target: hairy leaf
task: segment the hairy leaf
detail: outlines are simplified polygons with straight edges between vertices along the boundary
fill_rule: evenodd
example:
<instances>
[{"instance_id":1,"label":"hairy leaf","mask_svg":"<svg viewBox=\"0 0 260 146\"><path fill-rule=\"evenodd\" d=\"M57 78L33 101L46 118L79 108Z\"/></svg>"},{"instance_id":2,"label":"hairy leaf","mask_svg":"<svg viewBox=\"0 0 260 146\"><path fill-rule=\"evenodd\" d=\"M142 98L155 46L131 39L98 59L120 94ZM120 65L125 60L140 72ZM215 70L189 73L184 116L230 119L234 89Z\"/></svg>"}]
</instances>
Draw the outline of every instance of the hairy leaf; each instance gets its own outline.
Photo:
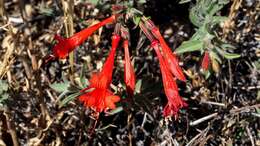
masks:
<instances>
[{"instance_id":1,"label":"hairy leaf","mask_svg":"<svg viewBox=\"0 0 260 146\"><path fill-rule=\"evenodd\" d=\"M203 42L200 40L192 40L190 41L186 41L181 44L182 45L178 47L175 51L177 54L180 54L188 52L197 51L203 48Z\"/></svg>"},{"instance_id":2,"label":"hairy leaf","mask_svg":"<svg viewBox=\"0 0 260 146\"><path fill-rule=\"evenodd\" d=\"M57 92L61 93L62 92L67 91L69 86L69 82L65 82L61 83L54 83L50 85L51 88Z\"/></svg>"}]
</instances>

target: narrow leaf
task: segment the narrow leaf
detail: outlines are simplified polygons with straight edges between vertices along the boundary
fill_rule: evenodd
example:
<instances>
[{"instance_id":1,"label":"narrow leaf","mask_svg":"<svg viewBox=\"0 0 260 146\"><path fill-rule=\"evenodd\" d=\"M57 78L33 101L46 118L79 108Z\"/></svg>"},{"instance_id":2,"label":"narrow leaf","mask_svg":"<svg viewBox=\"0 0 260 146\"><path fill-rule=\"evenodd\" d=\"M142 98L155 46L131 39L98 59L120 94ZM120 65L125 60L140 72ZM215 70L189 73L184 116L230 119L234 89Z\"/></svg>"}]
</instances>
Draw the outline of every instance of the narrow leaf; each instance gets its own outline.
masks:
<instances>
[{"instance_id":1,"label":"narrow leaf","mask_svg":"<svg viewBox=\"0 0 260 146\"><path fill-rule=\"evenodd\" d=\"M60 108L67 104L71 101L73 100L77 97L81 95L81 93L79 92L77 93L75 93L68 96L63 99L59 104L59 106Z\"/></svg>"},{"instance_id":2,"label":"narrow leaf","mask_svg":"<svg viewBox=\"0 0 260 146\"><path fill-rule=\"evenodd\" d=\"M133 16L133 20L136 26L138 26L141 19L142 18L138 16L135 16L134 18Z\"/></svg>"},{"instance_id":3,"label":"narrow leaf","mask_svg":"<svg viewBox=\"0 0 260 146\"><path fill-rule=\"evenodd\" d=\"M0 95L0 103L1 103L8 99L9 95L7 93L3 93L5 94Z\"/></svg>"},{"instance_id":4,"label":"narrow leaf","mask_svg":"<svg viewBox=\"0 0 260 146\"><path fill-rule=\"evenodd\" d=\"M230 53L225 52L224 55L225 58L230 59L235 59L240 57L242 55L238 54Z\"/></svg>"},{"instance_id":5,"label":"narrow leaf","mask_svg":"<svg viewBox=\"0 0 260 146\"><path fill-rule=\"evenodd\" d=\"M236 47L230 44L221 44L221 48L223 48L225 50L232 49L230 50L235 50L236 48Z\"/></svg>"},{"instance_id":6,"label":"narrow leaf","mask_svg":"<svg viewBox=\"0 0 260 146\"><path fill-rule=\"evenodd\" d=\"M188 52L197 51L203 48L203 42L200 40L192 40L190 41L186 41L181 44L182 45L178 47L175 51L177 54L180 54Z\"/></svg>"},{"instance_id":7,"label":"narrow leaf","mask_svg":"<svg viewBox=\"0 0 260 146\"><path fill-rule=\"evenodd\" d=\"M218 54L213 51L210 51L210 56L212 59L216 59L221 65L222 61Z\"/></svg>"},{"instance_id":8,"label":"narrow leaf","mask_svg":"<svg viewBox=\"0 0 260 146\"><path fill-rule=\"evenodd\" d=\"M235 59L240 57L240 55L238 54L233 53L229 53L224 51L220 48L216 48L219 53L224 57L227 59Z\"/></svg>"},{"instance_id":9,"label":"narrow leaf","mask_svg":"<svg viewBox=\"0 0 260 146\"><path fill-rule=\"evenodd\" d=\"M61 93L62 92L67 91L69 86L69 82L65 82L61 83L54 83L50 85L51 88L57 92Z\"/></svg>"},{"instance_id":10,"label":"narrow leaf","mask_svg":"<svg viewBox=\"0 0 260 146\"><path fill-rule=\"evenodd\" d=\"M99 2L99 0L89 0L90 3L94 5L97 5Z\"/></svg>"},{"instance_id":11,"label":"narrow leaf","mask_svg":"<svg viewBox=\"0 0 260 146\"><path fill-rule=\"evenodd\" d=\"M142 79L138 80L135 86L135 91L136 93L140 93L141 91L142 84L142 80L140 80Z\"/></svg>"},{"instance_id":12,"label":"narrow leaf","mask_svg":"<svg viewBox=\"0 0 260 146\"><path fill-rule=\"evenodd\" d=\"M178 3L181 4L182 4L190 2L192 0L182 0Z\"/></svg>"},{"instance_id":13,"label":"narrow leaf","mask_svg":"<svg viewBox=\"0 0 260 146\"><path fill-rule=\"evenodd\" d=\"M81 88L85 88L87 85L87 79L85 77L86 64L84 63L81 71L80 78L80 82L81 86L80 84Z\"/></svg>"},{"instance_id":14,"label":"narrow leaf","mask_svg":"<svg viewBox=\"0 0 260 146\"><path fill-rule=\"evenodd\" d=\"M114 115L122 111L123 111L123 107L121 106L119 107L118 107L114 109L107 113L108 116Z\"/></svg>"}]
</instances>

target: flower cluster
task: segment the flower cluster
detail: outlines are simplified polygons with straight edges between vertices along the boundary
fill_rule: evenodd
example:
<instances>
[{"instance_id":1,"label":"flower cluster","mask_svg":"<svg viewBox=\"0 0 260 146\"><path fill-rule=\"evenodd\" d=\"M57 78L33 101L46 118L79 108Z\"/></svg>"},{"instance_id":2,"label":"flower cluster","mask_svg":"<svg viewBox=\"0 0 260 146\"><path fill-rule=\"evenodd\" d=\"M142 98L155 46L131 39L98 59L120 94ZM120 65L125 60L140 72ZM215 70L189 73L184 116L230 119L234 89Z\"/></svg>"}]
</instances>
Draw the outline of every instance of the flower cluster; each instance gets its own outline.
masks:
<instances>
[{"instance_id":1,"label":"flower cluster","mask_svg":"<svg viewBox=\"0 0 260 146\"><path fill-rule=\"evenodd\" d=\"M113 109L116 107L115 103L119 101L121 97L114 95L110 88L112 80L113 71L114 65L114 60L116 53L117 48L119 48L120 43L122 40L122 47L124 50L125 55L124 62L124 79L126 86L127 93L131 97L134 95L135 83L136 82L135 77L134 68L131 62L129 50L129 32L121 23L116 23L114 32L112 38L111 49L107 58L103 66L101 71L93 74L90 80L90 84L86 89L81 90L82 94L79 97L80 101L82 101L86 107L88 107L99 113L100 112L105 111L109 109ZM182 100L182 99L178 92L178 88L175 77L182 81L186 81L186 79L179 64L177 56L173 53L171 49L167 44L161 34L158 27L156 27L152 21L148 19L144 18L139 22L139 26L146 36L151 42L151 46L154 50L159 60L160 67L162 75L164 90L168 100L168 102L163 111L164 116L177 116L179 109L188 105ZM109 23L116 22L119 15L112 15L112 16L104 20L99 23L89 27L77 33L71 37L66 39L56 35L55 38L58 42L53 49L53 55L55 58L62 59L67 57L69 53L82 43L92 34L101 27Z\"/></svg>"},{"instance_id":2,"label":"flower cluster","mask_svg":"<svg viewBox=\"0 0 260 146\"><path fill-rule=\"evenodd\" d=\"M114 93L110 90L110 86L112 81L112 77L114 65L114 60L116 53L116 51L122 38L120 34L122 28L123 46L125 54L125 77L124 77L128 94L131 96L133 95L135 86L135 76L134 69L131 63L129 51L129 43L128 31L119 24L116 24L115 31L112 37L111 49L107 58L100 72L93 74L90 80L90 86L82 90L81 89L82 94L79 98L84 104L87 107L91 108L96 112L100 112L116 108L115 103L119 101L120 97L113 94ZM56 34L55 38L58 42L53 48L53 56L58 59L63 59L67 57L70 52L74 50L77 46L81 44L92 34L101 27L109 23L115 22L118 16L119 15L112 15L112 16L104 20L77 33L71 37L66 39L65 39L57 35Z\"/></svg>"},{"instance_id":3,"label":"flower cluster","mask_svg":"<svg viewBox=\"0 0 260 146\"><path fill-rule=\"evenodd\" d=\"M168 102L164 109L163 113L165 117L170 116L177 116L179 109L183 107L188 106L187 105L182 99L178 91L178 87L174 78L173 75L178 79L183 81L187 81L179 65L178 60L175 54L173 54L170 48L165 41L160 32L158 27L156 27L152 21L148 19L144 18L143 17L143 22L140 22L139 25L142 30L146 36L151 42L151 47L154 49L159 60L160 67L162 75L164 90L168 100Z\"/></svg>"}]
</instances>

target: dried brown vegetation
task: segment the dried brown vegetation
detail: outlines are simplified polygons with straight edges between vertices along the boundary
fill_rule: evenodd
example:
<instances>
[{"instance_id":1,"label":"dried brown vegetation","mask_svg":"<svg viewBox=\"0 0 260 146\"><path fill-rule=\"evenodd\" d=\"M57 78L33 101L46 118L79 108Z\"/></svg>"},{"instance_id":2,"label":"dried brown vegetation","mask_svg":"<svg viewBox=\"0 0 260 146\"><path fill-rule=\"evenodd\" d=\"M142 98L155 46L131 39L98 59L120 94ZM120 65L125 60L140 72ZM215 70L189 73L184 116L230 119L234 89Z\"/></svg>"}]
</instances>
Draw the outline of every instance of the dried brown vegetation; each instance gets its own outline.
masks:
<instances>
[{"instance_id":1,"label":"dried brown vegetation","mask_svg":"<svg viewBox=\"0 0 260 146\"><path fill-rule=\"evenodd\" d=\"M259 60L260 54L259 16L260 4L258 0L234 0L225 7L222 13L230 18L218 29L218 35L224 40L229 42L237 48L235 53L242 54L240 58L233 60L226 60L221 64L212 64L217 73L212 75L207 79L200 72L198 68L199 55L195 53L188 53L180 56L181 64L189 81L185 84L180 82L180 92L190 106L181 112L178 119L162 119L162 106L165 102L165 97L161 92L161 84L159 72L159 67L155 61L154 53L147 48L138 48L131 50L134 57L137 79L142 79L142 84L134 98L134 104L119 113L108 116L105 112L101 115L95 129L91 129L96 122L90 117L91 111L83 107L77 98L65 106L60 108L58 104L59 94L48 86L55 82L62 82L64 77L75 85L79 80L81 67L86 63L86 78L93 72L100 68L108 51L109 44L111 32L108 25L103 28L82 45L74 54L70 55L70 61L61 61L42 66L44 56L50 52L53 45L53 36L57 33L67 36L79 31L93 23L108 16L110 12L109 8L114 1L108 2L96 7L92 3L70 0L61 2L56 0L36 1L12 0L8 1L0 0L0 79L6 83L0 83L2 89L7 84L9 89L2 92L8 94L8 98L0 107L0 145L82 145L210 145L260 145L260 120L260 89L259 76L260 64ZM171 46L175 48L194 33L194 29L189 20L188 16L189 4L180 5L175 1L162 0L158 1L147 1L143 4L134 3L134 6L144 11L146 15L151 17L160 27ZM121 80L122 72L116 68L114 79L115 90L121 92ZM133 42L132 47L137 46L139 33L133 29L132 38ZM117 56L118 68L122 67L122 51Z\"/></svg>"}]
</instances>

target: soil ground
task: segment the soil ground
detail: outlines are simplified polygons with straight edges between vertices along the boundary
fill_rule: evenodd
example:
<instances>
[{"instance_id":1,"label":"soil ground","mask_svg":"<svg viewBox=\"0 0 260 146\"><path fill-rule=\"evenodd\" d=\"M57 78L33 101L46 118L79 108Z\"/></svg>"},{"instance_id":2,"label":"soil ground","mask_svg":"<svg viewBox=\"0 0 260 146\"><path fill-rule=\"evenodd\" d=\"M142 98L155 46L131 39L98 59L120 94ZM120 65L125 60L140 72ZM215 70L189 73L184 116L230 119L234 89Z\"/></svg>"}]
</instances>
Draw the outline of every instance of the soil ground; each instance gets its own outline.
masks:
<instances>
[{"instance_id":1,"label":"soil ground","mask_svg":"<svg viewBox=\"0 0 260 146\"><path fill-rule=\"evenodd\" d=\"M8 83L8 99L0 109L0 145L69 145L150 145L206 145L210 146L225 145L260 145L260 104L259 63L260 50L260 26L259 13L260 5L258 0L243 0L240 6L235 10L231 12L232 2L225 7L221 13L232 18L231 22L235 25L220 29L219 32L225 40L236 47L236 53L241 54L240 58L233 60L224 60L220 67L219 73L213 74L207 79L199 72L200 53L187 53L178 57L184 70L194 73L194 78L188 78L187 83L178 82L181 96L186 100L189 106L181 110L177 119L163 119L162 110L166 103L166 98L163 91L158 62L153 52L146 48L134 49L138 42L139 31L135 30L131 31L131 37L133 49L131 53L135 61L137 80L142 80L141 93L134 96L134 101L132 105L125 105L126 109L112 116L108 116L104 113L101 114L95 129L91 129L96 121L90 117L91 111L87 109L76 99L60 109L57 103L59 93L50 88L50 84L63 82L65 78L73 83L78 79L84 63L88 66L85 72L87 78L97 69L107 56L112 31L109 26L104 27L101 34L97 34L79 47L75 53L74 76L70 73L69 61L57 61L43 67L39 66L54 44L53 37L56 33L65 35L63 8L59 1L23 1L12 0L2 3L0 11L0 26L0 59L1 63L0 77ZM152 19L160 28L170 46L175 49L184 41L189 39L196 30L189 20L189 9L193 5L189 3L181 5L176 1L163 0L157 1L148 0L143 4L133 4ZM75 32L80 31L95 20L100 20L110 15L110 11L107 7L113 2L96 7L88 3L76 2L74 6L74 14L73 23ZM121 84L123 79L122 50L117 55L113 82L116 86Z\"/></svg>"}]
</instances>

